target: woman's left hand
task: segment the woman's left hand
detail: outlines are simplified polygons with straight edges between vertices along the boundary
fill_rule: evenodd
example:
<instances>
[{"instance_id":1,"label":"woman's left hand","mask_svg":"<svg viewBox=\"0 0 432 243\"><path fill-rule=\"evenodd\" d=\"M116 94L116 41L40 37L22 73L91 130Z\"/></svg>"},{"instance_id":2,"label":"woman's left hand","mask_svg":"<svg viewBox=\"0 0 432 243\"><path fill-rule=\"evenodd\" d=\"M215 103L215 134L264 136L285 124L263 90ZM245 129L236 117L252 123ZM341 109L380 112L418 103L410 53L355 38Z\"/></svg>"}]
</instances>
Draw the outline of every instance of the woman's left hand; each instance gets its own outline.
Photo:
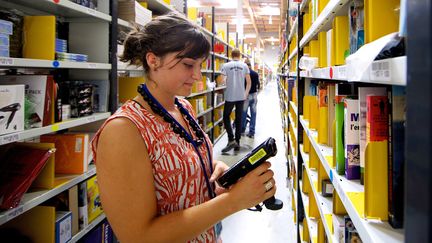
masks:
<instances>
[{"instance_id":1,"label":"woman's left hand","mask_svg":"<svg viewBox=\"0 0 432 243\"><path fill-rule=\"evenodd\" d=\"M213 173L210 178L210 182L212 183L216 181L225 171L229 169L229 166L224 163L225 162L219 161L215 161L214 165L214 169ZM216 183L215 193L218 195L226 191L226 189L218 185L220 184Z\"/></svg>"}]
</instances>

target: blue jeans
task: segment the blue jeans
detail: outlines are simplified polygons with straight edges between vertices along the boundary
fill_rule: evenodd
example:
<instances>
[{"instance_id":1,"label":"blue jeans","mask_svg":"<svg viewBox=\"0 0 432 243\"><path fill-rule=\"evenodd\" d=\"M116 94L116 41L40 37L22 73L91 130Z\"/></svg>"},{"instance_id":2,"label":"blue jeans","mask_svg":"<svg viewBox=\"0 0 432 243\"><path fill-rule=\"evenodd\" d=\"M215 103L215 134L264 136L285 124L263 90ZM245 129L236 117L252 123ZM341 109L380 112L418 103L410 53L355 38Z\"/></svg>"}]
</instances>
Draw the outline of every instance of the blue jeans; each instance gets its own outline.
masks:
<instances>
[{"instance_id":1,"label":"blue jeans","mask_svg":"<svg viewBox=\"0 0 432 243\"><path fill-rule=\"evenodd\" d=\"M248 95L248 99L244 102L243 110L242 123L242 133L245 133L246 129L246 120L247 116L248 108L250 108L250 114L249 133L251 135L255 135L256 114L257 112L257 93L253 93Z\"/></svg>"}]
</instances>

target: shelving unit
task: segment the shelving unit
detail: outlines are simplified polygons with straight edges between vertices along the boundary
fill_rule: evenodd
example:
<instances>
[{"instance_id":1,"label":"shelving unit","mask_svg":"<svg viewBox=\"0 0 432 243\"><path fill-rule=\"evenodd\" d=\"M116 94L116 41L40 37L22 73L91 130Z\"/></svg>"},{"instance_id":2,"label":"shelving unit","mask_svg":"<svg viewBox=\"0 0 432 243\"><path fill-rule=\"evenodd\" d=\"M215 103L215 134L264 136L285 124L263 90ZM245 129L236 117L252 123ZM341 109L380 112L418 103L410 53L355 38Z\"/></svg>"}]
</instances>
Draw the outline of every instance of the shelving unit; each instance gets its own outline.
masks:
<instances>
[{"instance_id":1,"label":"shelving unit","mask_svg":"<svg viewBox=\"0 0 432 243\"><path fill-rule=\"evenodd\" d=\"M338 194L359 235L363 242L414 242L432 238L430 232L424 227L420 229L416 228L421 217L422 221L430 222L430 190L430 186L419 188L419 184L430 183L430 178L415 179L420 172L418 168L425 168L429 173L432 167L425 165L424 158L430 158L430 152L426 147L430 145L430 136L420 132L410 126L406 126L405 148L406 164L416 161L416 165L411 164L405 167L405 199L404 229L394 229L388 222L375 219L365 218L365 186L361 185L359 180L349 180L344 176L339 175L333 167L333 148L322 144L318 143L318 131L309 128L309 122L303 118L303 96L308 94L309 87L305 87L311 79L318 80L323 83L329 82L334 83L352 82L366 86L407 86L407 92L406 99L413 101L410 106L407 102L407 122L414 124L416 119L422 119L422 127L429 129L431 118L423 115L430 104L430 90L426 92L418 80L415 86L410 83L421 75L430 79L432 73L426 70L431 65L423 65L426 60L430 60L432 56L428 54L425 60L419 60L418 55L424 52L427 41L431 41L429 30L426 36L419 37L417 32L412 29L408 33L409 37L416 36L410 46L408 40L408 56L395 57L382 60L375 60L359 78L354 78L350 74L358 67L352 67L348 65L332 66L321 68L315 68L309 71L297 69L305 47L313 40L317 38L319 32L331 30L334 17L348 14L348 6L353 0L329 0L307 31L302 29L304 18L302 13L309 10L310 1L304 0L299 4L297 18L293 21L291 26L287 24L286 45L280 59L279 82L282 118L289 124L283 123L285 134L288 138L287 148L290 152L287 156L288 164L294 164L293 180L298 180L297 173L301 173L303 163L308 165L309 155L303 151L304 138L310 140L310 149L315 151L326 174L330 179L334 187L334 193ZM320 217L323 223L327 242L338 242L332 231L332 217L341 217L332 213L332 200L321 195L320 190L313 185L318 183L318 174L316 170L307 166L302 176L308 178L311 183L311 191L316 199ZM414 28L414 23L424 25L422 18L427 18L426 24L430 24L430 9L426 7L426 0L419 3L406 3L414 9L409 10L407 15L412 16L415 12L416 18L408 17L408 25ZM286 100L288 96L288 78L293 78L295 82L293 96L293 100ZM310 201L300 191L293 189L298 198L302 198L305 206L304 201ZM422 158L416 153L420 140L422 144ZM422 200L421 207L417 200L411 198L421 194ZM427 107L423 102L419 102L418 92L422 94L422 99L426 99ZM307 211L296 203L296 212ZM303 224L297 219L298 231ZM289 111L295 110L296 119ZM422 17L418 17L415 11L420 11ZM409 119L410 115L418 118ZM423 238L418 237L417 233L421 234ZM289 43L296 39L297 43ZM287 132L287 128L295 133ZM422 82L428 82L423 77ZM298 127L293 126L298 123Z\"/></svg>"}]
</instances>

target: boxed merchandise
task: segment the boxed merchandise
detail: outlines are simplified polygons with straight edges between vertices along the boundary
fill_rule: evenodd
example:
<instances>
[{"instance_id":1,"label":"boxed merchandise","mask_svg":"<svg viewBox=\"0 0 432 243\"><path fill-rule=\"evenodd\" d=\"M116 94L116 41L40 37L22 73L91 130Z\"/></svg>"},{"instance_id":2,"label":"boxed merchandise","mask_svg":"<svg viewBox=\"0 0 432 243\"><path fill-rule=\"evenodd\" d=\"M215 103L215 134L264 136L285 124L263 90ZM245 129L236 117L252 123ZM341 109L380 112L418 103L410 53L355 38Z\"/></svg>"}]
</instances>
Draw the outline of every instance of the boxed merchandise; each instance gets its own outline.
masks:
<instances>
[{"instance_id":1,"label":"boxed merchandise","mask_svg":"<svg viewBox=\"0 0 432 243\"><path fill-rule=\"evenodd\" d=\"M58 211L56 212L55 233L55 242L58 243L65 243L70 241L72 237L72 212L68 211Z\"/></svg>"},{"instance_id":2,"label":"boxed merchandise","mask_svg":"<svg viewBox=\"0 0 432 243\"><path fill-rule=\"evenodd\" d=\"M97 178L98 177L94 176L89 179L86 181L87 186L88 214L88 221L89 223L93 221L95 219L103 212L101 204L100 196L97 182Z\"/></svg>"},{"instance_id":3,"label":"boxed merchandise","mask_svg":"<svg viewBox=\"0 0 432 243\"><path fill-rule=\"evenodd\" d=\"M6 76L0 76L0 84L21 84L25 85L25 100L26 98L25 107L25 129L36 128L52 124L53 111L54 97L54 90L55 84L52 76L40 75L8 75Z\"/></svg>"},{"instance_id":4,"label":"boxed merchandise","mask_svg":"<svg viewBox=\"0 0 432 243\"><path fill-rule=\"evenodd\" d=\"M0 19L0 34L8 35L12 35L13 33L13 23L9 21L3 20Z\"/></svg>"},{"instance_id":5,"label":"boxed merchandise","mask_svg":"<svg viewBox=\"0 0 432 243\"><path fill-rule=\"evenodd\" d=\"M89 134L47 134L41 136L40 139L41 142L54 143L57 150L55 160L55 172L61 174L81 174L86 172L88 168L88 155L90 150L89 145Z\"/></svg>"},{"instance_id":6,"label":"boxed merchandise","mask_svg":"<svg viewBox=\"0 0 432 243\"><path fill-rule=\"evenodd\" d=\"M152 18L152 11L149 10L145 8L140 4L137 2L133 0L127 0L123 1L119 1L118 4L118 14L119 18L124 20L127 21L133 22L135 23L143 26L150 22Z\"/></svg>"},{"instance_id":7,"label":"boxed merchandise","mask_svg":"<svg viewBox=\"0 0 432 243\"><path fill-rule=\"evenodd\" d=\"M0 85L0 135L14 132L18 132L24 130L24 105L25 89L24 85Z\"/></svg>"}]
</instances>

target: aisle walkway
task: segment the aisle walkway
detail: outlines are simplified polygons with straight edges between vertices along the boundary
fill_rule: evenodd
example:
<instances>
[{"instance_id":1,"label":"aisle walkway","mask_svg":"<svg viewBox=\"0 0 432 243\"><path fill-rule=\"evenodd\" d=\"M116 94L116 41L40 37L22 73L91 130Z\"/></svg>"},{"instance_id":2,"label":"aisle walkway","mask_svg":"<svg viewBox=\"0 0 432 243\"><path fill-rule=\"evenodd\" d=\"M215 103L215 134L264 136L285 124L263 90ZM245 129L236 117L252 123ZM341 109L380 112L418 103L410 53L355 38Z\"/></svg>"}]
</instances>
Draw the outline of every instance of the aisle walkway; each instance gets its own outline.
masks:
<instances>
[{"instance_id":1,"label":"aisle walkway","mask_svg":"<svg viewBox=\"0 0 432 243\"><path fill-rule=\"evenodd\" d=\"M265 209L261 212L253 212L244 210L226 218L223 222L222 238L224 243L294 243L293 237L295 234L295 230L293 214L291 207L291 201L286 182L287 172L285 152L278 95L276 82L270 82L258 96L258 101L256 131L255 138L242 137L241 142L241 149L239 153L235 155L233 151L228 152L231 155L222 155L221 150L227 143L227 134L214 146L214 155L215 159L222 160L231 166L245 155L253 148L258 145L270 136L276 139L278 151L277 155L269 160L272 164L271 168L275 173L275 177L277 188L276 197L282 200L284 204L283 209L276 211L272 211Z\"/></svg>"}]
</instances>

